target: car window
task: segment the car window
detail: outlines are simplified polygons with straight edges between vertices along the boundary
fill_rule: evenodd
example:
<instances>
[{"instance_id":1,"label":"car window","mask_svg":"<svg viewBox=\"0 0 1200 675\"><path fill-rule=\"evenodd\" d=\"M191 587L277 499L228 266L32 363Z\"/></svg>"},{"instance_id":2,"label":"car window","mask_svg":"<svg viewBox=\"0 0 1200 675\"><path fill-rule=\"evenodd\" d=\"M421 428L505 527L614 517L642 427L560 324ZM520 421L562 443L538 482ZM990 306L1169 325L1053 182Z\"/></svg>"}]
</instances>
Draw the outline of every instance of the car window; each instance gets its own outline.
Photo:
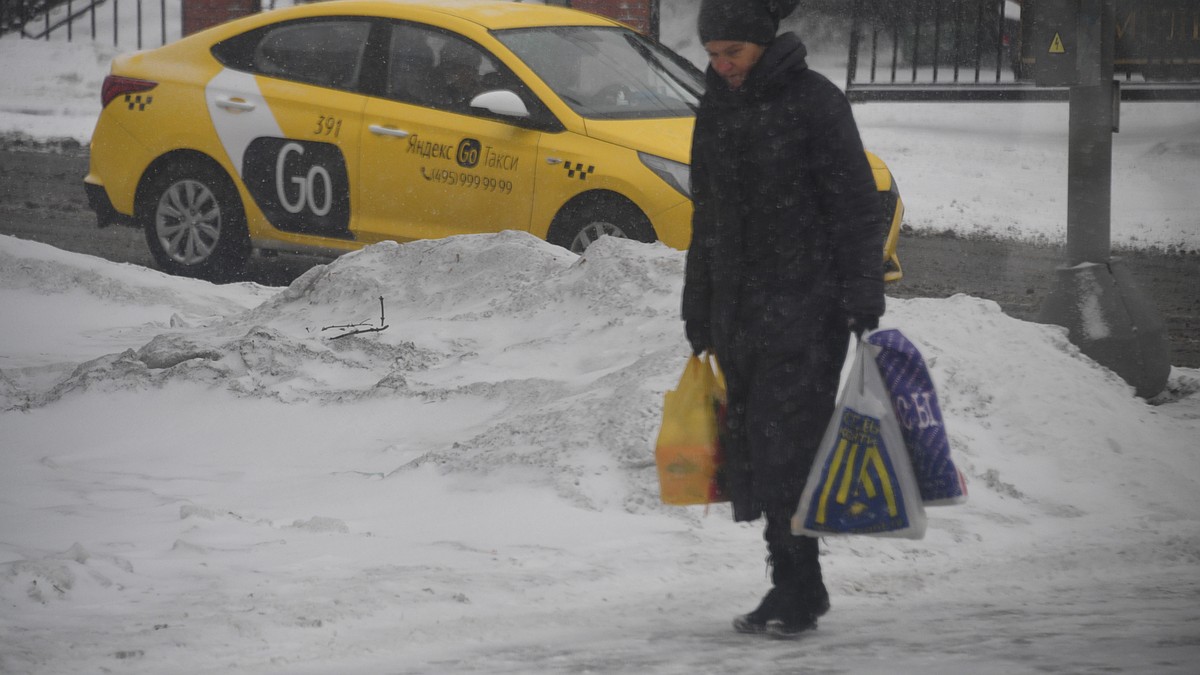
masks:
<instances>
[{"instance_id":1,"label":"car window","mask_svg":"<svg viewBox=\"0 0 1200 675\"><path fill-rule=\"evenodd\" d=\"M265 35L255 51L254 65L256 72L317 85L350 90L356 86L363 52L366 47L370 26L366 21L342 20L307 22L276 27Z\"/></svg>"},{"instance_id":2,"label":"car window","mask_svg":"<svg viewBox=\"0 0 1200 675\"><path fill-rule=\"evenodd\" d=\"M329 18L324 19L295 21L266 27L225 41L214 46L212 52L217 59L229 67L272 77L339 89L353 90L357 88L371 24L365 20L349 18Z\"/></svg>"},{"instance_id":3,"label":"car window","mask_svg":"<svg viewBox=\"0 0 1200 675\"><path fill-rule=\"evenodd\" d=\"M449 33L413 24L392 23L388 44L388 64L384 95L394 100L466 114L472 113L469 103L477 94L496 89L520 90L519 84L511 74L486 51L474 43Z\"/></svg>"},{"instance_id":4,"label":"car window","mask_svg":"<svg viewBox=\"0 0 1200 675\"><path fill-rule=\"evenodd\" d=\"M585 117L619 119L689 116L693 114L703 90L703 76L697 69L652 41L626 29L602 27L556 27L496 31L495 36L520 58L566 103L577 113Z\"/></svg>"}]
</instances>

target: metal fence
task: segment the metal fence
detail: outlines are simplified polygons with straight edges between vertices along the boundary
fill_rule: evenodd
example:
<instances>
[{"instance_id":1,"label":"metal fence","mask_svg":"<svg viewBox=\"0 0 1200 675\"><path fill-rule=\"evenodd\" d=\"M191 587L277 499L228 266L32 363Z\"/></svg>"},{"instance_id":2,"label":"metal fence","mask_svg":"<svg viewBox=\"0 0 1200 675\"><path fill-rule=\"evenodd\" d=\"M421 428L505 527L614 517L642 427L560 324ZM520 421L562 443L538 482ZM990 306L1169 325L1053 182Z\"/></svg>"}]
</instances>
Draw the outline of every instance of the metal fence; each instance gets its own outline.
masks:
<instances>
[{"instance_id":1,"label":"metal fence","mask_svg":"<svg viewBox=\"0 0 1200 675\"><path fill-rule=\"evenodd\" d=\"M1033 59L1025 37L1032 33L1032 20L1037 6L1035 0L935 0L853 0L846 91L852 101L984 101L1067 100L1068 88L1036 87L1031 80ZM1119 69L1123 77L1119 93L1124 100L1194 100L1200 97L1200 85L1192 75L1183 81L1165 82L1146 78L1146 71L1127 66ZM1120 5L1130 12L1147 7L1138 0L1126 0ZM1187 6L1200 5L1200 0L1177 0Z\"/></svg>"},{"instance_id":2,"label":"metal fence","mask_svg":"<svg viewBox=\"0 0 1200 675\"><path fill-rule=\"evenodd\" d=\"M1021 29L1020 4L1010 0L913 0L906 2L855 0L853 5L846 91L855 100L1002 100L1040 97L1037 90L1023 81L1025 74L1020 51Z\"/></svg>"},{"instance_id":3,"label":"metal fence","mask_svg":"<svg viewBox=\"0 0 1200 675\"><path fill-rule=\"evenodd\" d=\"M181 0L0 0L0 36L6 37L19 36L26 39L72 41L76 40L111 41L114 46L133 47L139 49L162 45L179 38L181 33Z\"/></svg>"}]
</instances>

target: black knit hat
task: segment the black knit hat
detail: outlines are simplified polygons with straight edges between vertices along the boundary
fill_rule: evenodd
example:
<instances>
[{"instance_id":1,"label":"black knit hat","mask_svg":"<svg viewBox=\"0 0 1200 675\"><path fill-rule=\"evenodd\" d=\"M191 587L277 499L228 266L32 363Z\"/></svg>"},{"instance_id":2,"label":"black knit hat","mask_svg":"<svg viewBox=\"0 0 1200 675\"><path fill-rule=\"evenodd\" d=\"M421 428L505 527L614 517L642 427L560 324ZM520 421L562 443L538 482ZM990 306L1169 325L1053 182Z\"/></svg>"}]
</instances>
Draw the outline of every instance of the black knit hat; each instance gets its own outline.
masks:
<instances>
[{"instance_id":1,"label":"black knit hat","mask_svg":"<svg viewBox=\"0 0 1200 675\"><path fill-rule=\"evenodd\" d=\"M762 45L770 43L776 36L780 20L792 12L800 0L703 0L698 18L698 30L701 44L714 40L724 40L756 43Z\"/></svg>"}]
</instances>

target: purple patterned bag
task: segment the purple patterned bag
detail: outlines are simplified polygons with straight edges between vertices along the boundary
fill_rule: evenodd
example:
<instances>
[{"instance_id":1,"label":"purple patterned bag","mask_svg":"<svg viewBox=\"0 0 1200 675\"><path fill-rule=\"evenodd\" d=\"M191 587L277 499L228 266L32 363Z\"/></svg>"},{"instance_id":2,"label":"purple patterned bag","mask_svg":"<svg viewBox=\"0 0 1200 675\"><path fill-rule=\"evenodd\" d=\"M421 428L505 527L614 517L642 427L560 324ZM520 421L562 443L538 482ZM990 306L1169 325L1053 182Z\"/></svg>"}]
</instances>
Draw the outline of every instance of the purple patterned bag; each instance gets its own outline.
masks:
<instances>
[{"instance_id":1,"label":"purple patterned bag","mask_svg":"<svg viewBox=\"0 0 1200 675\"><path fill-rule=\"evenodd\" d=\"M878 348L876 363L890 394L893 407L901 426L902 435L911 456L922 500L926 506L958 504L966 501L967 493L964 477L952 461L944 424L933 383L920 352L898 329L886 329L870 333L864 340Z\"/></svg>"}]
</instances>

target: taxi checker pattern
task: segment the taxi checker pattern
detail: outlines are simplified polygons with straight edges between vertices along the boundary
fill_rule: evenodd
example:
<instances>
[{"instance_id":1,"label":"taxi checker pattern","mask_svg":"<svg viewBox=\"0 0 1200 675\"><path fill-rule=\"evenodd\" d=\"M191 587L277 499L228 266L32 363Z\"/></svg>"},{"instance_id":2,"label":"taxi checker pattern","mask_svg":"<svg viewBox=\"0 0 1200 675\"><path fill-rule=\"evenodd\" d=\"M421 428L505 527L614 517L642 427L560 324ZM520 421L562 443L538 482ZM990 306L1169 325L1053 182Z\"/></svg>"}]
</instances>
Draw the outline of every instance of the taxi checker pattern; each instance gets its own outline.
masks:
<instances>
[{"instance_id":1,"label":"taxi checker pattern","mask_svg":"<svg viewBox=\"0 0 1200 675\"><path fill-rule=\"evenodd\" d=\"M565 161L563 165L567 172L568 178L574 178L578 177L579 180L586 180L588 176L595 171L595 165L589 165L585 166L578 162L573 164L569 161Z\"/></svg>"},{"instance_id":2,"label":"taxi checker pattern","mask_svg":"<svg viewBox=\"0 0 1200 675\"><path fill-rule=\"evenodd\" d=\"M144 111L153 101L153 96L131 95L126 93L124 100L128 107L128 110Z\"/></svg>"}]
</instances>

